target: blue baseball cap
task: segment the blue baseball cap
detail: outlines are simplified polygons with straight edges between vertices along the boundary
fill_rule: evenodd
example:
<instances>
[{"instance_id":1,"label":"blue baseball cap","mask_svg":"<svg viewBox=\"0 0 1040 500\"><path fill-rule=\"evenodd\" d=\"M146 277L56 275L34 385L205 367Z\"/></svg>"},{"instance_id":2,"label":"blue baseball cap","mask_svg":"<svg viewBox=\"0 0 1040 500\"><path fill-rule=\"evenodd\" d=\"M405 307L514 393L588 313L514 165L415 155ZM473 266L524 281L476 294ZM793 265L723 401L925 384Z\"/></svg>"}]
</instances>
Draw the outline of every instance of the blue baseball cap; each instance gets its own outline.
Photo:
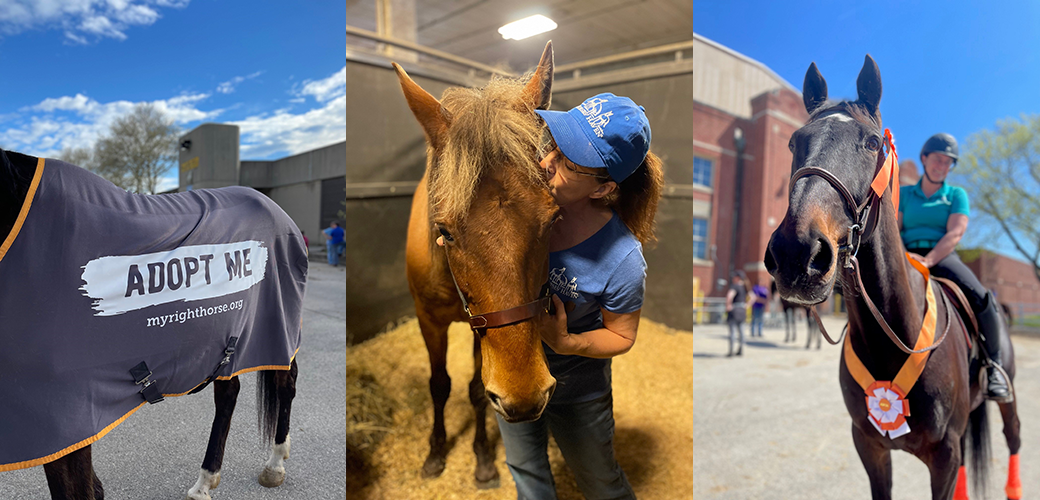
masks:
<instances>
[{"instance_id":1,"label":"blue baseball cap","mask_svg":"<svg viewBox=\"0 0 1040 500\"><path fill-rule=\"evenodd\" d=\"M534 110L544 120L561 152L573 163L590 168L605 168L613 181L621 182L635 171L643 161L648 151L651 140L651 129L643 107L636 104L629 98L605 92L592 97L567 112Z\"/></svg>"}]
</instances>

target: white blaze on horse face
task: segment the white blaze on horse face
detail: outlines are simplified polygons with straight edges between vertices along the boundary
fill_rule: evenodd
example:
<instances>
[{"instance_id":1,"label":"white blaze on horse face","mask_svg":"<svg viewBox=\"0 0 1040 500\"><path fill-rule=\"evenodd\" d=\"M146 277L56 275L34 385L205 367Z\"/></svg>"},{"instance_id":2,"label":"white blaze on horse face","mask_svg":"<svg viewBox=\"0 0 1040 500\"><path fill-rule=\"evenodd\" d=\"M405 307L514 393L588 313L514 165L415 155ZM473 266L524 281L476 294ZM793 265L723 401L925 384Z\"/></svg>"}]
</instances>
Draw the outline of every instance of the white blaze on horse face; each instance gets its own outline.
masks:
<instances>
[{"instance_id":1,"label":"white blaze on horse face","mask_svg":"<svg viewBox=\"0 0 1040 500\"><path fill-rule=\"evenodd\" d=\"M842 113L835 113L822 118L825 119L835 119L841 122L851 122L856 121L851 117L846 114Z\"/></svg>"},{"instance_id":2,"label":"white blaze on horse face","mask_svg":"<svg viewBox=\"0 0 1040 500\"><path fill-rule=\"evenodd\" d=\"M210 489L214 489L220 484L220 472L211 473L204 468L200 470L199 478L193 487L188 490L186 498L189 500L211 500L209 493Z\"/></svg>"}]
</instances>

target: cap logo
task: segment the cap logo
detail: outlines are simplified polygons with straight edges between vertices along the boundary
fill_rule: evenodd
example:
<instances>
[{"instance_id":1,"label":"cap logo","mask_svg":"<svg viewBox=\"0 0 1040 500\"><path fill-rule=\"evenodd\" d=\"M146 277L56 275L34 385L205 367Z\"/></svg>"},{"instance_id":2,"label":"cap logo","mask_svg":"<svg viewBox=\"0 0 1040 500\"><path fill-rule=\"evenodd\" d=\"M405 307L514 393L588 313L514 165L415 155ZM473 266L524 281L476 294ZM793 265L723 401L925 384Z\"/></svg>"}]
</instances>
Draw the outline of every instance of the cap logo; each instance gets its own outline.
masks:
<instances>
[{"instance_id":1,"label":"cap logo","mask_svg":"<svg viewBox=\"0 0 1040 500\"><path fill-rule=\"evenodd\" d=\"M579 111L586 119L589 124L592 128L597 137L603 138L603 128L608 124L613 113L611 112L602 113L602 104L606 102L606 99L594 97L587 100L577 107Z\"/></svg>"}]
</instances>

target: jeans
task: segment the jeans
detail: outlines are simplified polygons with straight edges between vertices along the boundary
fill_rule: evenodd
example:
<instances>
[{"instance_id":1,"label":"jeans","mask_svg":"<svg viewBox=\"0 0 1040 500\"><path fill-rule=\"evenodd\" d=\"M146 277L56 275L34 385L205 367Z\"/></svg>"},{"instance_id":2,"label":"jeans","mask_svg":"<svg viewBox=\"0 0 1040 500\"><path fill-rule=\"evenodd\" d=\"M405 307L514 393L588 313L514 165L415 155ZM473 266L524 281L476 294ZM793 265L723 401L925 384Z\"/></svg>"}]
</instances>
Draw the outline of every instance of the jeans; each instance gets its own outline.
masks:
<instances>
[{"instance_id":1,"label":"jeans","mask_svg":"<svg viewBox=\"0 0 1040 500\"><path fill-rule=\"evenodd\" d=\"M506 463L516 484L518 500L555 500L557 496L548 458L548 433L551 432L568 466L573 472L577 483L584 496L589 500L634 499L635 495L615 457L613 444L614 426L612 407L612 394L608 394L588 402L570 404L550 403L537 421L518 423L507 423L496 413L502 439L506 452Z\"/></svg>"},{"instance_id":2,"label":"jeans","mask_svg":"<svg viewBox=\"0 0 1040 500\"><path fill-rule=\"evenodd\" d=\"M762 337L763 320L764 314L764 308L752 308L752 317L749 335L751 337ZM757 336L756 333L756 328L757 330Z\"/></svg>"},{"instance_id":3,"label":"jeans","mask_svg":"<svg viewBox=\"0 0 1040 500\"><path fill-rule=\"evenodd\" d=\"M332 241L327 241L328 259L328 264L335 266L338 265L339 258L341 254L345 251L345 242L335 243L330 242Z\"/></svg>"}]
</instances>

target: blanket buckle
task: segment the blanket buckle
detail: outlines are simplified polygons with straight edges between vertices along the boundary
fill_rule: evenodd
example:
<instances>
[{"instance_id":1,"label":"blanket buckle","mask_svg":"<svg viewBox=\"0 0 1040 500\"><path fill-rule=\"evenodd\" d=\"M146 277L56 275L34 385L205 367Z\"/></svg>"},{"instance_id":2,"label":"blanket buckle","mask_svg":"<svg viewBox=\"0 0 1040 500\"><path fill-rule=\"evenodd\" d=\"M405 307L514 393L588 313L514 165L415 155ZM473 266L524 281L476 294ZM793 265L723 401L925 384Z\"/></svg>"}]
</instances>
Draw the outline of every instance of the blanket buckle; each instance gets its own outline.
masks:
<instances>
[{"instance_id":1,"label":"blanket buckle","mask_svg":"<svg viewBox=\"0 0 1040 500\"><path fill-rule=\"evenodd\" d=\"M165 399L158 389L155 385L155 381L150 379L152 372L144 361L129 370L130 374L134 377L135 385L139 385L143 384L142 388L139 392L149 404L153 404L161 402Z\"/></svg>"}]
</instances>

